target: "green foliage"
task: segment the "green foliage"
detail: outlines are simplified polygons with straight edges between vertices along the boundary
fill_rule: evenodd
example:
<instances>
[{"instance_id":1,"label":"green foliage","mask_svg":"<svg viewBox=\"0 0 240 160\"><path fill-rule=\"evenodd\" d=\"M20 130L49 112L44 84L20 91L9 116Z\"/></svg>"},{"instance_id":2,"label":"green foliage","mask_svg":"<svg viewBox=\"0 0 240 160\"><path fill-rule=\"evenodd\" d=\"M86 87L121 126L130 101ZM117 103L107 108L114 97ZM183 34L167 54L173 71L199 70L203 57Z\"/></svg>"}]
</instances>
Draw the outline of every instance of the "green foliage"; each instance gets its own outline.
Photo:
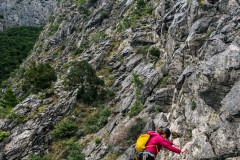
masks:
<instances>
[{"instance_id":1,"label":"green foliage","mask_svg":"<svg viewBox=\"0 0 240 160\"><path fill-rule=\"evenodd\" d=\"M5 108L11 108L15 107L18 103L18 101L14 93L11 88L7 88L3 94L2 95L0 101L0 107Z\"/></svg>"},{"instance_id":2,"label":"green foliage","mask_svg":"<svg viewBox=\"0 0 240 160\"><path fill-rule=\"evenodd\" d=\"M146 0L136 0L137 8L140 9L140 8L145 7L146 3Z\"/></svg>"},{"instance_id":3,"label":"green foliage","mask_svg":"<svg viewBox=\"0 0 240 160\"><path fill-rule=\"evenodd\" d=\"M101 108L96 112L92 115L90 115L83 120L83 127L84 133L85 135L90 133L94 133L98 131L107 124L108 120L109 115L110 117L111 111L108 107L104 107L106 108Z\"/></svg>"},{"instance_id":4,"label":"green foliage","mask_svg":"<svg viewBox=\"0 0 240 160\"><path fill-rule=\"evenodd\" d=\"M170 75L167 75L163 77L160 79L160 84L166 85L167 84L170 77Z\"/></svg>"},{"instance_id":5,"label":"green foliage","mask_svg":"<svg viewBox=\"0 0 240 160\"><path fill-rule=\"evenodd\" d=\"M102 9L100 12L100 15L102 19L104 19L109 17L109 13L106 11Z\"/></svg>"},{"instance_id":6,"label":"green foliage","mask_svg":"<svg viewBox=\"0 0 240 160\"><path fill-rule=\"evenodd\" d=\"M149 46L147 45L143 46L139 46L137 49L137 53L145 55L148 53Z\"/></svg>"},{"instance_id":7,"label":"green foliage","mask_svg":"<svg viewBox=\"0 0 240 160\"><path fill-rule=\"evenodd\" d=\"M61 20L57 20L59 21L56 21L50 25L49 29L48 30L48 35L50 36L54 35L57 31L61 23Z\"/></svg>"},{"instance_id":8,"label":"green foliage","mask_svg":"<svg viewBox=\"0 0 240 160\"><path fill-rule=\"evenodd\" d=\"M135 101L133 105L131 107L129 113L128 113L130 117L132 117L138 115L143 109L143 104L141 102L137 101Z\"/></svg>"},{"instance_id":9,"label":"green foliage","mask_svg":"<svg viewBox=\"0 0 240 160\"><path fill-rule=\"evenodd\" d=\"M134 144L138 137L142 132L142 131L144 128L146 124L143 120L142 118L137 118L135 123L132 125L130 127L127 132L127 138L128 136L127 143L129 145L130 145Z\"/></svg>"},{"instance_id":10,"label":"green foliage","mask_svg":"<svg viewBox=\"0 0 240 160\"><path fill-rule=\"evenodd\" d=\"M18 122L18 121L20 122L21 121L19 116L18 116L14 113L12 109L18 104L18 101L14 93L11 88L7 88L0 96L1 97L0 100L0 116L1 118L5 118L12 119Z\"/></svg>"},{"instance_id":11,"label":"green foliage","mask_svg":"<svg viewBox=\"0 0 240 160\"><path fill-rule=\"evenodd\" d=\"M205 1L203 0L197 0L199 5L202 7L205 5Z\"/></svg>"},{"instance_id":12,"label":"green foliage","mask_svg":"<svg viewBox=\"0 0 240 160\"><path fill-rule=\"evenodd\" d=\"M144 16L149 15L151 15L153 10L153 5L147 5L148 1L142 0L137 0L136 3L136 7L135 9L131 9L128 16L124 17L121 22L117 24L116 28L118 32L121 32L137 24L139 20L140 19Z\"/></svg>"},{"instance_id":13,"label":"green foliage","mask_svg":"<svg viewBox=\"0 0 240 160\"><path fill-rule=\"evenodd\" d=\"M64 83L67 89L79 89L78 92L78 96L77 98L82 100L87 103L91 103L101 98L100 96L101 94L100 92L104 89L102 88L104 85L104 81L99 78L96 74L96 72L87 61L78 61L80 62L75 62L71 63L71 66L70 71L66 77Z\"/></svg>"},{"instance_id":14,"label":"green foliage","mask_svg":"<svg viewBox=\"0 0 240 160\"><path fill-rule=\"evenodd\" d=\"M76 45L75 49L76 47L75 54L80 54L89 47L89 42L87 38L88 37L84 37L81 42L80 47L79 45L78 49Z\"/></svg>"},{"instance_id":15,"label":"green foliage","mask_svg":"<svg viewBox=\"0 0 240 160\"><path fill-rule=\"evenodd\" d=\"M162 112L163 111L161 107L162 106L156 105L154 105L154 108L155 112Z\"/></svg>"},{"instance_id":16,"label":"green foliage","mask_svg":"<svg viewBox=\"0 0 240 160\"><path fill-rule=\"evenodd\" d=\"M133 73L132 76L133 76L131 82L134 83L134 86L139 88L140 87L141 87L143 83L138 74L137 73Z\"/></svg>"},{"instance_id":17,"label":"green foliage","mask_svg":"<svg viewBox=\"0 0 240 160\"><path fill-rule=\"evenodd\" d=\"M135 100L134 104L131 107L129 113L128 113L130 117L136 116L137 115L142 111L143 107L141 96L140 87L141 87L143 82L142 81L139 77L139 75L135 73L132 74L133 77L131 82L134 84Z\"/></svg>"},{"instance_id":18,"label":"green foliage","mask_svg":"<svg viewBox=\"0 0 240 160\"><path fill-rule=\"evenodd\" d=\"M79 7L79 11L81 15L82 18L86 18L92 13L90 9L89 10L89 5L92 5L93 4L92 0L77 0L78 5Z\"/></svg>"},{"instance_id":19,"label":"green foliage","mask_svg":"<svg viewBox=\"0 0 240 160\"><path fill-rule=\"evenodd\" d=\"M59 123L55 128L52 133L53 137L57 139L68 138L74 135L78 128L78 125L75 119L71 118L68 118L64 120Z\"/></svg>"},{"instance_id":20,"label":"green foliage","mask_svg":"<svg viewBox=\"0 0 240 160\"><path fill-rule=\"evenodd\" d=\"M8 131L4 131L0 130L0 142L2 142L4 138L8 137L9 135L10 137L10 132Z\"/></svg>"},{"instance_id":21,"label":"green foliage","mask_svg":"<svg viewBox=\"0 0 240 160\"><path fill-rule=\"evenodd\" d=\"M98 44L106 40L107 36L107 34L103 32L98 32L94 34L93 34L91 38L92 41L96 44Z\"/></svg>"},{"instance_id":22,"label":"green foliage","mask_svg":"<svg viewBox=\"0 0 240 160\"><path fill-rule=\"evenodd\" d=\"M95 138L94 141L96 145L97 143L97 145L101 143L101 139L99 138Z\"/></svg>"},{"instance_id":23,"label":"green foliage","mask_svg":"<svg viewBox=\"0 0 240 160\"><path fill-rule=\"evenodd\" d=\"M196 102L193 100L192 100L191 104L192 110L195 110L197 106Z\"/></svg>"},{"instance_id":24,"label":"green foliage","mask_svg":"<svg viewBox=\"0 0 240 160\"><path fill-rule=\"evenodd\" d=\"M85 160L84 153L83 155L82 150L80 146L77 142L72 141L74 140L70 140L66 142L65 141L64 146L66 146L66 150L64 154L64 157L63 158L67 160Z\"/></svg>"},{"instance_id":25,"label":"green foliage","mask_svg":"<svg viewBox=\"0 0 240 160\"><path fill-rule=\"evenodd\" d=\"M88 1L86 0L78 0L76 1L80 4L78 5L82 5L86 3Z\"/></svg>"},{"instance_id":26,"label":"green foliage","mask_svg":"<svg viewBox=\"0 0 240 160\"><path fill-rule=\"evenodd\" d=\"M45 89L49 88L53 82L57 80L57 75L56 77L55 71L50 65L49 63L43 63L37 64L34 62L32 62L26 69L25 67L25 72L23 76L24 80L23 81L22 88L24 92L32 92L36 93Z\"/></svg>"},{"instance_id":27,"label":"green foliage","mask_svg":"<svg viewBox=\"0 0 240 160\"><path fill-rule=\"evenodd\" d=\"M28 160L46 160L48 159L44 157L44 156L32 154L28 157Z\"/></svg>"},{"instance_id":28,"label":"green foliage","mask_svg":"<svg viewBox=\"0 0 240 160\"><path fill-rule=\"evenodd\" d=\"M152 57L159 58L160 57L160 53L159 49L155 47L151 47L149 50L149 52Z\"/></svg>"},{"instance_id":29,"label":"green foliage","mask_svg":"<svg viewBox=\"0 0 240 160\"><path fill-rule=\"evenodd\" d=\"M0 32L0 69L1 67L0 74L0 84L10 76L10 73L14 71L14 69L17 69L18 67L22 62L28 55L30 51L33 47L42 29L43 28L35 27L13 27L8 29L4 29L4 31Z\"/></svg>"}]
</instances>

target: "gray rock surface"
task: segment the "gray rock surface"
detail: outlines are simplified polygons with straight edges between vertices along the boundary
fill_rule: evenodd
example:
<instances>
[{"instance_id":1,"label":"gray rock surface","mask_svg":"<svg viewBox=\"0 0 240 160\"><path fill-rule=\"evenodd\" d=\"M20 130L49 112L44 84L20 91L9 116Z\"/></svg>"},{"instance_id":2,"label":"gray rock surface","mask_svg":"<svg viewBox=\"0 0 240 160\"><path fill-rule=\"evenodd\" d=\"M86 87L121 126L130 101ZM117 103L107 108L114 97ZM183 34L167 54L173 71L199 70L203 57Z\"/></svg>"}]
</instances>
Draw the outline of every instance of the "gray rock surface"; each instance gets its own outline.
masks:
<instances>
[{"instance_id":1,"label":"gray rock surface","mask_svg":"<svg viewBox=\"0 0 240 160\"><path fill-rule=\"evenodd\" d=\"M142 15L134 19L132 13L136 8L135 1L129 0L114 1L110 0L98 0L91 5L87 4L89 11L89 15L83 15L75 0L62 1L60 6L53 13L54 20L47 23L31 54L23 65L29 61L50 62L59 74L54 90L57 95L57 100L53 98L40 100L34 95L30 96L14 108L16 112L23 115L34 115L19 125L9 120L0 120L0 129L11 130L11 136L5 139L0 145L3 157L14 160L18 156L24 159L31 153L46 153L51 144L47 143L50 139L50 131L55 124L67 115L76 101L75 94L67 93L62 89L62 82L67 72L61 72L67 62L85 59L99 72L107 68L112 68L108 73L99 76L106 80L113 79L109 87L114 88L116 95L107 105L111 106L112 113L108 120L108 124L96 133L80 138L79 143L84 145L83 152L88 160L96 160L107 159L110 154L116 156L118 160L128 159L133 154L131 145L123 145L129 128L133 124L137 124L136 119L141 117L146 123L143 132L149 129L155 129L159 127L169 127L175 135L170 138L182 148L187 144L188 152L183 155L178 155L162 149L158 157L168 160L176 159L187 160L196 160L219 159L234 160L239 159L240 153L240 111L239 107L240 73L240 18L239 1L235 0L180 0L176 1L170 0L150 0L146 6L153 6L153 13ZM132 117L129 116L129 111L136 101L136 87L132 82L134 74L137 74L140 81L139 94L143 108L139 114ZM159 51L159 59L150 54L149 47L142 55L138 49L142 46L158 47ZM106 38L96 44L91 38L100 32L106 33ZM89 44L82 52L76 54L76 49L87 39ZM36 116L34 111L43 105L47 106L44 112ZM123 22L124 17L132 18L133 23L128 26L127 22ZM103 139L100 144L96 145L93 136ZM124 24L124 29L118 28L120 24ZM50 29L54 26L56 27L54 32ZM11 82L17 88L13 78Z\"/></svg>"},{"instance_id":2,"label":"gray rock surface","mask_svg":"<svg viewBox=\"0 0 240 160\"><path fill-rule=\"evenodd\" d=\"M0 5L0 30L13 26L40 26L44 25L53 11L57 4L56 0L5 0L1 0Z\"/></svg>"}]
</instances>

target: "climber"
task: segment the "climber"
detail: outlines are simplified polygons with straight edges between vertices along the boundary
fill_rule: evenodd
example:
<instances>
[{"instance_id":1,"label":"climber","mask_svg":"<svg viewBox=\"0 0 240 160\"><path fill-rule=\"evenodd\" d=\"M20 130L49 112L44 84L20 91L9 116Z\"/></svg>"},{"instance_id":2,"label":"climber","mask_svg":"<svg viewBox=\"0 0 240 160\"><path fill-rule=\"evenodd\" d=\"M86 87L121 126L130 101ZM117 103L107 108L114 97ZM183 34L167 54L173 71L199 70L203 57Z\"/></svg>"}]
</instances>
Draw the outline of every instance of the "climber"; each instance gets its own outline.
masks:
<instances>
[{"instance_id":1,"label":"climber","mask_svg":"<svg viewBox=\"0 0 240 160\"><path fill-rule=\"evenodd\" d=\"M168 140L167 140L170 136L171 133L169 129L167 128L163 128L165 129L159 129L155 132L156 131L150 131L146 132L150 135L150 138L147 143L145 147L146 147L145 150L139 153L139 157L138 160L155 160L155 158L160 150L162 146L169 150L170 151L180 154L180 153L184 153L186 150L187 149L183 149L181 150L175 147L176 145L172 142Z\"/></svg>"}]
</instances>

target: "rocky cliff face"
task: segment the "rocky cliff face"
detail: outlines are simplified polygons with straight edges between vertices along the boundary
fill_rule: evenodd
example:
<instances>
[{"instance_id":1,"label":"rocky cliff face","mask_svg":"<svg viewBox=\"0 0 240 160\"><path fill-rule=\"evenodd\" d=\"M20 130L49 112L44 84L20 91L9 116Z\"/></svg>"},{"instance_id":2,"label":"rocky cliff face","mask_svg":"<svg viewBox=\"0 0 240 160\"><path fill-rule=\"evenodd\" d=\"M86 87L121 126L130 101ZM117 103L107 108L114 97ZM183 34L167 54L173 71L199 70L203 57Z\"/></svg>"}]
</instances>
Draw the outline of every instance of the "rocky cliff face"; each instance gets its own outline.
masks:
<instances>
[{"instance_id":1,"label":"rocky cliff face","mask_svg":"<svg viewBox=\"0 0 240 160\"><path fill-rule=\"evenodd\" d=\"M107 125L97 132L79 139L79 143L84 145L84 153L87 160L98 159L109 159L128 160L133 150L131 145L123 143L127 136L126 131L134 125L139 123L139 117L144 121L143 131L160 127L169 127L173 132L174 143L182 147L188 142L189 150L185 155L177 155L164 150L158 156L164 159L185 159L189 160L220 159L234 160L240 158L240 110L239 106L240 100L240 25L240 2L236 0L180 0L176 1L168 0L153 0L147 1L141 5L138 1L128 0L121 0L117 1L105 0L88 1L84 3L77 2L73 0L67 0L61 2L59 7L54 11L54 17L46 26L32 52L25 63L32 60L40 62L50 62L58 73L58 80L54 85L54 91L55 95L46 99L39 99L37 95L31 95L15 107L15 112L30 117L27 121L17 124L11 120L1 119L0 124L0 129L11 130L11 135L0 144L3 159L24 159L31 153L47 153L51 139L50 132L55 124L69 114L71 109L77 103L75 91L70 92L64 91L62 81L67 72L60 72L67 62L85 59L98 71L100 77L109 82L108 86L115 90L115 96L107 105L111 106L112 113L108 120ZM141 112L131 116L129 114L138 100L140 95L142 105ZM137 77L141 83L137 89L132 80ZM35 117L32 116L43 105L45 109ZM94 142L93 137L100 137L102 141L98 144ZM14 78L10 81L16 86Z\"/></svg>"},{"instance_id":2,"label":"rocky cliff face","mask_svg":"<svg viewBox=\"0 0 240 160\"><path fill-rule=\"evenodd\" d=\"M36 1L28 0L10 0L12 1L6 0L2 0L0 3L0 30L1 30L8 27L15 26L39 26L45 24L46 21L51 14L55 7L57 2L56 0L34 0Z\"/></svg>"}]
</instances>

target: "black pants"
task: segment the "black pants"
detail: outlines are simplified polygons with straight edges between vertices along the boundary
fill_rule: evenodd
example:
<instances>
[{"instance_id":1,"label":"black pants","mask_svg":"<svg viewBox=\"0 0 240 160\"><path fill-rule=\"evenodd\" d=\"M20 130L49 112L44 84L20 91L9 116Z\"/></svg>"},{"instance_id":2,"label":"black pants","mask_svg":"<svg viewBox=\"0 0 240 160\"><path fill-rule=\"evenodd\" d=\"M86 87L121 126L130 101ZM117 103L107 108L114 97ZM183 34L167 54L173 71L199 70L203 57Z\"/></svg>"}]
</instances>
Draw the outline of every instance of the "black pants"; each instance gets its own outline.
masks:
<instances>
[{"instance_id":1,"label":"black pants","mask_svg":"<svg viewBox=\"0 0 240 160\"><path fill-rule=\"evenodd\" d=\"M139 155L139 159L137 160L155 160L155 158L150 155L146 153L140 153Z\"/></svg>"}]
</instances>

